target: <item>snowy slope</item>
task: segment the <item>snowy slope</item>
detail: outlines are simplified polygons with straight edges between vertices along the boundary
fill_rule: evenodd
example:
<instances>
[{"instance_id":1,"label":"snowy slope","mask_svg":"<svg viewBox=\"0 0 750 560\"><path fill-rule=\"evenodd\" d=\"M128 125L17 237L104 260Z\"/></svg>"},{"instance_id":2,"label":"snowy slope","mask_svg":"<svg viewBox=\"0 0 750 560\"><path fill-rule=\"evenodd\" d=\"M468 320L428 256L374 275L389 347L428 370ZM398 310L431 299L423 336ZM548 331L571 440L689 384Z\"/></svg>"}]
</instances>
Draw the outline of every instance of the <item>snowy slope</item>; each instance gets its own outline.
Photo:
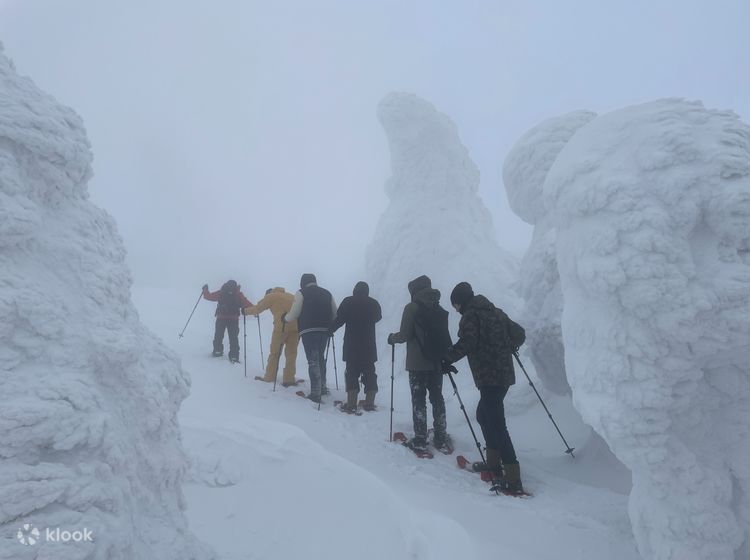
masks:
<instances>
[{"instance_id":1,"label":"snowy slope","mask_svg":"<svg viewBox=\"0 0 750 560\"><path fill-rule=\"evenodd\" d=\"M358 559L406 558L442 560L459 558L495 559L499 556L521 560L638 560L630 530L625 502L630 482L600 457L596 449L584 449L571 461L540 405L512 407L510 426L523 462L526 483L536 496L529 500L492 496L477 476L457 469L454 457L438 455L432 461L418 460L402 446L388 442L389 361L378 363L380 411L353 418L334 409L329 402L319 411L289 390L251 380L260 370L256 324L247 323L248 380L243 377L243 366L209 357L213 320L213 305L202 302L181 342L176 338L194 295L190 292L144 288L134 294L145 321L180 353L193 381L192 392L180 411L187 449L193 460L192 482L186 486L190 527L225 559L294 558L301 550L310 558ZM449 429L461 453L475 459L478 454L455 396L445 388ZM579 421L565 398L553 398L547 403L574 446L588 439L591 431ZM396 368L394 430L411 431L408 382L404 371ZM457 375L459 389L472 418L478 395L466 370ZM302 356L297 370L306 378ZM343 390L334 391L333 398L344 398ZM339 383L343 382L339 355Z\"/></svg>"},{"instance_id":2,"label":"snowy slope","mask_svg":"<svg viewBox=\"0 0 750 560\"><path fill-rule=\"evenodd\" d=\"M181 402L188 394L188 378L175 356L142 325L130 298L130 275L124 263L125 251L111 216L87 201L87 182L91 175L91 152L80 117L18 75L9 60L0 51L0 318L0 559L30 559L193 559L210 557L187 529L181 485L186 467L176 416ZM47 528L71 532L89 530L91 542L53 542L45 538ZM28 524L24 537L40 531L41 541L25 545L17 538L19 529Z\"/></svg>"},{"instance_id":3,"label":"snowy slope","mask_svg":"<svg viewBox=\"0 0 750 560\"><path fill-rule=\"evenodd\" d=\"M708 110L699 103L668 99L631 107L597 117L580 128L561 149L543 184L544 208L551 213L563 302L562 328L567 375L578 410L634 474L629 506L633 529L643 558L659 560L738 560L750 557L750 226L750 128L731 112Z\"/></svg>"}]
</instances>

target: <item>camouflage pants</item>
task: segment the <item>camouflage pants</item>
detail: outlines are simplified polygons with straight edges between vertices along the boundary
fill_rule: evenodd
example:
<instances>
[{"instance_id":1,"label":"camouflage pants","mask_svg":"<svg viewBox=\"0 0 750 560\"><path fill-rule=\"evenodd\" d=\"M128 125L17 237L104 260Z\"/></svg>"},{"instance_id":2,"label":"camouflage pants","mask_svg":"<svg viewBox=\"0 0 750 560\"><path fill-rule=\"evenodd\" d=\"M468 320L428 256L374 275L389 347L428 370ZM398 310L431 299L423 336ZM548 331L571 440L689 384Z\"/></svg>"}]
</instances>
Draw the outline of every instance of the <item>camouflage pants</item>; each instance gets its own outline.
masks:
<instances>
[{"instance_id":1,"label":"camouflage pants","mask_svg":"<svg viewBox=\"0 0 750 560\"><path fill-rule=\"evenodd\" d=\"M427 445L427 423L426 396L429 391L429 399L432 406L434 437L438 440L444 439L446 435L446 413L445 404L442 393L443 375L440 371L410 371L409 378L412 401L413 422L415 435L414 440L415 444Z\"/></svg>"}]
</instances>

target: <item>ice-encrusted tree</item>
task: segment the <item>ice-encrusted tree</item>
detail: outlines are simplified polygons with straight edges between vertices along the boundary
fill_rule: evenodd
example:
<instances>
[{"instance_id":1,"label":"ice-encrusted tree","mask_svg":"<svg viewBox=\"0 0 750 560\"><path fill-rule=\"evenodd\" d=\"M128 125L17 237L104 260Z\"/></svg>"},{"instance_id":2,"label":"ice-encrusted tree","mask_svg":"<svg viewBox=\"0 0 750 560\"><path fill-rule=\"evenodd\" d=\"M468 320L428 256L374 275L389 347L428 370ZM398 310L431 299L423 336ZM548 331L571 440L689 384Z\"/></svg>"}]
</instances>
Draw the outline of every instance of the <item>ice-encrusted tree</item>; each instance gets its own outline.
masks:
<instances>
[{"instance_id":1,"label":"ice-encrusted tree","mask_svg":"<svg viewBox=\"0 0 750 560\"><path fill-rule=\"evenodd\" d=\"M19 74L0 48L0 318L0 558L9 559L196 559L210 556L188 531L181 487L186 465L176 415L181 402L187 396L189 382L176 357L143 326L130 299L131 278L124 261L125 251L112 217L88 201L87 183L91 175L91 150L80 118ZM94 542L47 542L45 528L59 528L63 531L90 530ZM39 542L24 546L18 530L40 531Z\"/></svg>"},{"instance_id":2,"label":"ice-encrusted tree","mask_svg":"<svg viewBox=\"0 0 750 560\"><path fill-rule=\"evenodd\" d=\"M633 473L629 510L635 536L641 555L648 560L738 560L750 557L750 208L750 128L730 111L707 110L700 102L666 99L619 110L597 117L576 132L558 154L543 184L544 207L551 213L563 300L562 325L566 368L576 407Z\"/></svg>"},{"instance_id":3,"label":"ice-encrusted tree","mask_svg":"<svg viewBox=\"0 0 750 560\"><path fill-rule=\"evenodd\" d=\"M522 261L519 285L524 304L519 320L525 327L527 337L525 347L538 375L547 389L559 395L569 394L570 390L565 373L561 327L562 299L556 256L556 234L548 209L544 206L543 187L547 174L559 153L575 132L596 116L593 112L581 110L546 120L528 131L519 139L505 159L503 167L503 179L510 206L519 217L534 227L531 243Z\"/></svg>"},{"instance_id":4,"label":"ice-encrusted tree","mask_svg":"<svg viewBox=\"0 0 750 560\"><path fill-rule=\"evenodd\" d=\"M386 133L391 153L391 176L384 187L391 202L379 221L376 232L367 250L366 270L373 294L381 300L386 327L397 330L402 308L409 300L407 281L426 273L443 295L442 304L450 310L448 297L455 284L465 280L472 283L477 293L483 293L512 314L520 308L520 302L513 286L518 274L518 261L498 245L490 214L478 194L479 171L460 139L455 123L428 102L413 94L391 93L380 102L377 115Z\"/></svg>"}]
</instances>

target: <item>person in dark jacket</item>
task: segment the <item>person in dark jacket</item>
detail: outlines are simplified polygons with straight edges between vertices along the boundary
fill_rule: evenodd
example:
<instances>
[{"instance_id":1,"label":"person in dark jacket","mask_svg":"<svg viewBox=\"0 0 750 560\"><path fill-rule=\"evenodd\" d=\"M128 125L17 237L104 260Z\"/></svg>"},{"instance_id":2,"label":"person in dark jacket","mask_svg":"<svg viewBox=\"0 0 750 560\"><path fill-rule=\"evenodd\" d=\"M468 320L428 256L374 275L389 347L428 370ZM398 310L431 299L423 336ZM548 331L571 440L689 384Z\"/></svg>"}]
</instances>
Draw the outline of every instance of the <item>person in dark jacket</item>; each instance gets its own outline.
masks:
<instances>
[{"instance_id":1,"label":"person in dark jacket","mask_svg":"<svg viewBox=\"0 0 750 560\"><path fill-rule=\"evenodd\" d=\"M344 412L353 412L357 411L360 375L364 385L365 397L364 410L375 411L374 399L378 390L375 364L377 357L375 326L382 317L381 307L377 301L369 296L369 285L360 281L355 285L352 296L346 297L339 306L332 328L332 333L346 324L343 349L343 359L346 364L345 378L347 395L347 402L340 407Z\"/></svg>"},{"instance_id":2,"label":"person in dark jacket","mask_svg":"<svg viewBox=\"0 0 750 560\"><path fill-rule=\"evenodd\" d=\"M439 449L444 449L452 445L447 434L445 404L442 392L443 377L440 362L427 358L422 350L420 341L424 339L424 330L415 319L420 306L439 306L440 292L432 288L430 278L424 275L409 282L408 287L412 300L404 308L399 332L389 334L388 344L407 343L406 368L409 372L409 378L412 401L413 422L415 437L406 444L415 451L422 452L427 450L427 425L426 396L428 392L432 408L434 434L433 445Z\"/></svg>"},{"instance_id":3,"label":"person in dark jacket","mask_svg":"<svg viewBox=\"0 0 750 560\"><path fill-rule=\"evenodd\" d=\"M239 330L239 318L241 309L252 305L240 290L240 286L233 280L229 280L222 285L221 290L210 292L207 284L203 286L203 296L206 300L218 302L215 314L216 319L215 328L215 334L213 342L213 357L219 357L223 355L223 341L225 329L228 334L230 347L229 358L231 362L239 363L239 344L238 340Z\"/></svg>"},{"instance_id":4,"label":"person in dark jacket","mask_svg":"<svg viewBox=\"0 0 750 560\"><path fill-rule=\"evenodd\" d=\"M282 319L286 322L297 320L300 337L302 341L308 363L308 368L311 385L307 398L317 403L321 403L321 396L329 393L326 383L326 349L330 336L330 331L337 312L337 307L334 299L329 291L318 286L315 275L306 272L301 278L300 285L301 289L295 294L294 302L290 310Z\"/></svg>"},{"instance_id":5,"label":"person in dark jacket","mask_svg":"<svg viewBox=\"0 0 750 560\"><path fill-rule=\"evenodd\" d=\"M510 493L523 493L523 488L520 475L520 468L512 441L507 428L503 401L510 386L515 383L513 356L525 339L524 329L512 320L500 309L495 307L485 296L475 295L469 282L460 282L451 293L451 303L461 315L457 342L449 350L444 363L444 368L466 356L476 385L480 392L480 399L477 407L476 416L486 442L486 464L475 465L478 470L491 470L501 488Z\"/></svg>"}]
</instances>

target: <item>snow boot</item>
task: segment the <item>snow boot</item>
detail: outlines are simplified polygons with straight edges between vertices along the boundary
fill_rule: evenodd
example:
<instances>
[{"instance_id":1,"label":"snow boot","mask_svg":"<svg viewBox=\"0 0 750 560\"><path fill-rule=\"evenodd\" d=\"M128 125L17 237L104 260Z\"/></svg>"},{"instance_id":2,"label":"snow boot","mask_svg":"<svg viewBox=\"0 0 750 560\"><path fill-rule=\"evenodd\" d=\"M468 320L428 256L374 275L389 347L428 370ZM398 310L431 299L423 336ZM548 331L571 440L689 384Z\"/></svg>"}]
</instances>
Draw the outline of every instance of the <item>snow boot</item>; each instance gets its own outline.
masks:
<instances>
[{"instance_id":1,"label":"snow boot","mask_svg":"<svg viewBox=\"0 0 750 560\"><path fill-rule=\"evenodd\" d=\"M525 494L520 476L520 465L517 463L509 463L503 465L504 476L497 481L493 482L493 486L497 486L504 493L512 495L521 495Z\"/></svg>"},{"instance_id":2,"label":"snow boot","mask_svg":"<svg viewBox=\"0 0 750 560\"><path fill-rule=\"evenodd\" d=\"M374 405L375 397L377 392L372 391L366 393L366 397L364 403L362 407L364 410L369 412L377 410L375 403Z\"/></svg>"},{"instance_id":3,"label":"snow boot","mask_svg":"<svg viewBox=\"0 0 750 560\"><path fill-rule=\"evenodd\" d=\"M213 357L219 357L223 356L223 351L213 351L212 354Z\"/></svg>"},{"instance_id":4,"label":"snow boot","mask_svg":"<svg viewBox=\"0 0 750 560\"><path fill-rule=\"evenodd\" d=\"M491 448L486 448L486 461L484 462L480 461L472 463L472 470L475 472L481 472L488 471L494 473L498 479L502 476L502 471L500 454L499 450Z\"/></svg>"},{"instance_id":5,"label":"snow boot","mask_svg":"<svg viewBox=\"0 0 750 560\"><path fill-rule=\"evenodd\" d=\"M343 412L353 413L357 411L358 397L358 392L352 391L347 391L347 402L342 404L340 407Z\"/></svg>"},{"instance_id":6,"label":"snow boot","mask_svg":"<svg viewBox=\"0 0 750 560\"><path fill-rule=\"evenodd\" d=\"M448 434L441 437L435 436L433 439L433 446L440 452L444 454L452 454L454 450L452 439Z\"/></svg>"},{"instance_id":7,"label":"snow boot","mask_svg":"<svg viewBox=\"0 0 750 560\"><path fill-rule=\"evenodd\" d=\"M320 404L321 404L321 397L319 396L314 395L311 393L306 396L306 398L315 403Z\"/></svg>"}]
</instances>

